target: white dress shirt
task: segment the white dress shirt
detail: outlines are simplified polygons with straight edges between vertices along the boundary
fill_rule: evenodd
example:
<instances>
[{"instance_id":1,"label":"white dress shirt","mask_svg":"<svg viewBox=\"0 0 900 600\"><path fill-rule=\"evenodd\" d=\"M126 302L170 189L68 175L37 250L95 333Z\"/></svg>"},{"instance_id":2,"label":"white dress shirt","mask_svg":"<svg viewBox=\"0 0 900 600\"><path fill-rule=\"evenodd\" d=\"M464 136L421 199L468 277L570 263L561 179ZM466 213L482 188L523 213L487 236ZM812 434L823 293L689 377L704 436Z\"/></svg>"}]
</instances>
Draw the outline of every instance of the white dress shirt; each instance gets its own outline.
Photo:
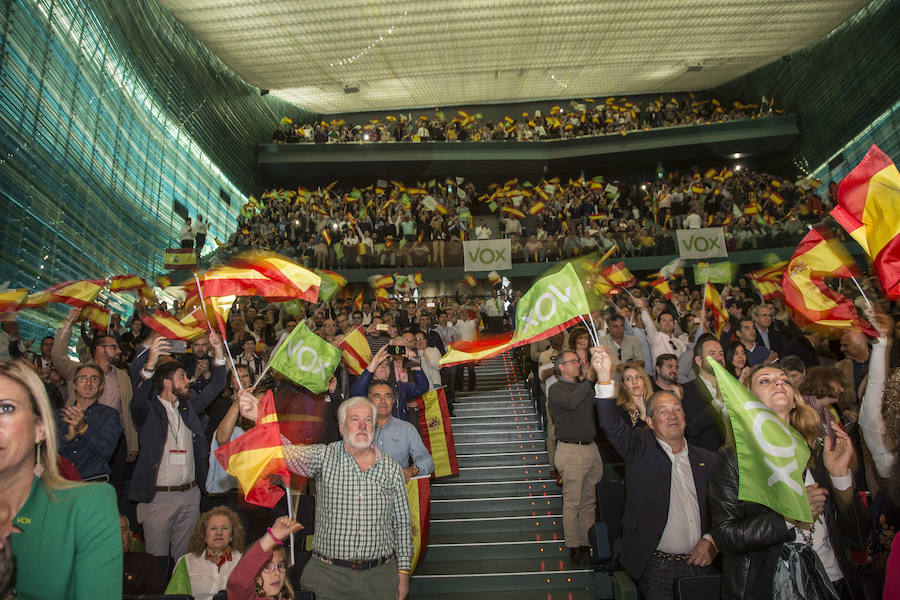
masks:
<instances>
[{"instance_id":1,"label":"white dress shirt","mask_svg":"<svg viewBox=\"0 0 900 600\"><path fill-rule=\"evenodd\" d=\"M668 519L657 547L659 551L671 554L689 554L701 538L702 532L696 487L694 482L687 443L677 455L668 444L661 439L655 438L672 462Z\"/></svg>"},{"instance_id":2,"label":"white dress shirt","mask_svg":"<svg viewBox=\"0 0 900 600\"><path fill-rule=\"evenodd\" d=\"M167 436L157 474L157 486L178 486L194 481L195 475L192 439L192 433L184 422L178 409L180 402L176 400L174 404L157 397L158 401L164 406L167 414Z\"/></svg>"}]
</instances>

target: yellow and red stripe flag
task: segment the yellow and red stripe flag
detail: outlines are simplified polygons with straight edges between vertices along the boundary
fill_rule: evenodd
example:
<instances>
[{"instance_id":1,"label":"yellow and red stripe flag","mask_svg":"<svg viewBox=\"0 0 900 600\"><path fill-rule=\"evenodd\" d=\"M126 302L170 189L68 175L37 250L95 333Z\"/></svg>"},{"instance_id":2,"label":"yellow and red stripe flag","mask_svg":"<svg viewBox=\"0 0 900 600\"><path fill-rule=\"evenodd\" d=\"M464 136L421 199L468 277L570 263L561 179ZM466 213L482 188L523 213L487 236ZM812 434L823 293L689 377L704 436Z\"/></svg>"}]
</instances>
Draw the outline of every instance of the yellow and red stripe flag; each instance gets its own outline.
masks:
<instances>
[{"instance_id":1,"label":"yellow and red stripe flag","mask_svg":"<svg viewBox=\"0 0 900 600\"><path fill-rule=\"evenodd\" d=\"M394 284L394 280L393 275L388 274L376 277L373 281L373 288L378 289L382 289L392 287Z\"/></svg>"},{"instance_id":2,"label":"yellow and red stripe flag","mask_svg":"<svg viewBox=\"0 0 900 600\"><path fill-rule=\"evenodd\" d=\"M43 308L51 301L52 297L51 287L47 289L29 294L22 300L20 308Z\"/></svg>"},{"instance_id":3,"label":"yellow and red stripe flag","mask_svg":"<svg viewBox=\"0 0 900 600\"><path fill-rule=\"evenodd\" d=\"M116 292L137 289L147 285L146 281L142 278L134 274L129 274L127 275L119 275L115 276L110 279L110 292Z\"/></svg>"},{"instance_id":4,"label":"yellow and red stripe flag","mask_svg":"<svg viewBox=\"0 0 900 600\"><path fill-rule=\"evenodd\" d=\"M384 309L390 306L390 301L387 290L386 288L376 288L375 291L375 297L378 304L380 308Z\"/></svg>"},{"instance_id":5,"label":"yellow and red stripe flag","mask_svg":"<svg viewBox=\"0 0 900 600\"><path fill-rule=\"evenodd\" d=\"M325 241L327 245L331 245L332 241L331 235L330 234L326 227L325 229L322 230L322 236Z\"/></svg>"},{"instance_id":6,"label":"yellow and red stripe flag","mask_svg":"<svg viewBox=\"0 0 900 600\"><path fill-rule=\"evenodd\" d=\"M256 269L239 267L228 265L221 265L197 275L204 298L219 296L258 296L270 299L274 301L301 298L306 299L298 289L296 285L273 279ZM197 283L190 280L185 287L189 297L197 294ZM318 294L318 285L316 285L314 294Z\"/></svg>"},{"instance_id":7,"label":"yellow and red stripe flag","mask_svg":"<svg viewBox=\"0 0 900 600\"><path fill-rule=\"evenodd\" d=\"M477 281L474 275L470 273L469 273L464 276L464 281L471 287L476 287L477 285Z\"/></svg>"},{"instance_id":8,"label":"yellow and red stripe flag","mask_svg":"<svg viewBox=\"0 0 900 600\"><path fill-rule=\"evenodd\" d=\"M641 283L641 287L651 286L667 300L672 297L673 293L668 282L665 278L661 277L655 280Z\"/></svg>"},{"instance_id":9,"label":"yellow and red stripe flag","mask_svg":"<svg viewBox=\"0 0 900 600\"><path fill-rule=\"evenodd\" d=\"M21 306L21 304L28 294L28 290L23 288L21 289L14 289L0 292L0 313L11 312L17 311Z\"/></svg>"},{"instance_id":10,"label":"yellow and red stripe flag","mask_svg":"<svg viewBox=\"0 0 900 600\"><path fill-rule=\"evenodd\" d=\"M824 277L848 278L856 275L857 269L853 260L840 244L827 233L812 228L799 244L783 273L782 283L785 303L795 321L802 327L816 326L830 332L837 330L860 330L875 338L877 334L868 322L860 318L854 305L847 299L827 286Z\"/></svg>"},{"instance_id":11,"label":"yellow and red stripe flag","mask_svg":"<svg viewBox=\"0 0 900 600\"><path fill-rule=\"evenodd\" d=\"M539 201L533 204L528 210L529 214L533 215L537 215L541 213L545 210L546 206L545 202Z\"/></svg>"},{"instance_id":12,"label":"yellow and red stripe flag","mask_svg":"<svg viewBox=\"0 0 900 600\"><path fill-rule=\"evenodd\" d=\"M781 261L770 266L747 274L747 277L752 280L757 287L764 300L770 300L783 294L782 283L782 279L783 273L788 263L787 261Z\"/></svg>"},{"instance_id":13,"label":"yellow and red stripe flag","mask_svg":"<svg viewBox=\"0 0 900 600\"><path fill-rule=\"evenodd\" d=\"M414 572L423 555L428 543L428 538L430 523L430 476L412 477L406 484L412 527L413 553L411 559L411 572Z\"/></svg>"},{"instance_id":14,"label":"yellow and red stripe flag","mask_svg":"<svg viewBox=\"0 0 900 600\"><path fill-rule=\"evenodd\" d=\"M99 294L105 284L105 280L83 280L81 281L73 281L61 283L44 290L50 293L49 301L62 303L77 307L83 308L94 300Z\"/></svg>"},{"instance_id":15,"label":"yellow and red stripe flag","mask_svg":"<svg viewBox=\"0 0 900 600\"><path fill-rule=\"evenodd\" d=\"M874 262L874 269L888 298L894 300L900 299L900 173L894 163L874 144L858 166L845 177L838 188L838 205L831 211L831 215L860 245Z\"/></svg>"},{"instance_id":16,"label":"yellow and red stripe flag","mask_svg":"<svg viewBox=\"0 0 900 600\"><path fill-rule=\"evenodd\" d=\"M518 218L524 218L524 213L516 208L509 206L503 206L500 211L512 215Z\"/></svg>"},{"instance_id":17,"label":"yellow and red stripe flag","mask_svg":"<svg viewBox=\"0 0 900 600\"><path fill-rule=\"evenodd\" d=\"M373 355L363 330L363 326L359 326L346 335L336 346L342 350L342 360L352 375L359 376L371 360Z\"/></svg>"},{"instance_id":18,"label":"yellow and red stripe flag","mask_svg":"<svg viewBox=\"0 0 900 600\"><path fill-rule=\"evenodd\" d=\"M286 284L296 289L297 293L295 297L311 302L316 302L321 281L320 276L312 271L274 252L252 250L242 253L231 260L227 263L234 267L255 270L272 280Z\"/></svg>"},{"instance_id":19,"label":"yellow and red stripe flag","mask_svg":"<svg viewBox=\"0 0 900 600\"><path fill-rule=\"evenodd\" d=\"M771 192L769 195L769 201L778 206L782 205L784 202L784 198L779 194L775 192Z\"/></svg>"},{"instance_id":20,"label":"yellow and red stripe flag","mask_svg":"<svg viewBox=\"0 0 900 600\"><path fill-rule=\"evenodd\" d=\"M602 273L603 276L608 282L617 287L633 287L637 281L635 277L626 266L624 262L619 262L605 269Z\"/></svg>"},{"instance_id":21,"label":"yellow and red stripe flag","mask_svg":"<svg viewBox=\"0 0 900 600\"><path fill-rule=\"evenodd\" d=\"M166 270L191 270L196 268L197 254L194 248L167 248L164 254L164 265Z\"/></svg>"},{"instance_id":22,"label":"yellow and red stripe flag","mask_svg":"<svg viewBox=\"0 0 900 600\"><path fill-rule=\"evenodd\" d=\"M707 311L712 316L712 324L716 337L721 337L722 332L729 322L729 316L727 312L724 308L720 294L712 283L707 283L705 287L704 300L704 305ZM706 322L702 325L706 328Z\"/></svg>"},{"instance_id":23,"label":"yellow and red stripe flag","mask_svg":"<svg viewBox=\"0 0 900 600\"><path fill-rule=\"evenodd\" d=\"M450 418L444 388L431 390L416 399L419 415L419 426L424 445L432 456L435 464L434 478L459 474L459 467Z\"/></svg>"},{"instance_id":24,"label":"yellow and red stripe flag","mask_svg":"<svg viewBox=\"0 0 900 600\"><path fill-rule=\"evenodd\" d=\"M180 339L189 341L205 333L204 329L184 324L170 314L163 311L156 310L151 315L142 315L141 320L144 324L164 337L168 339Z\"/></svg>"},{"instance_id":25,"label":"yellow and red stripe flag","mask_svg":"<svg viewBox=\"0 0 900 600\"><path fill-rule=\"evenodd\" d=\"M82 309L80 315L81 319L88 320L92 328L104 331L108 330L110 323L111 313L109 309L96 303L91 302Z\"/></svg>"},{"instance_id":26,"label":"yellow and red stripe flag","mask_svg":"<svg viewBox=\"0 0 900 600\"><path fill-rule=\"evenodd\" d=\"M248 503L273 508L284 494L283 490L270 481L271 476L279 477L287 487L291 474L287 467L282 445L281 432L275 406L273 393L270 389L259 403L258 410L258 421L256 425L236 439L222 446L215 451L215 456L224 469L237 480L242 494Z\"/></svg>"},{"instance_id":27,"label":"yellow and red stripe flag","mask_svg":"<svg viewBox=\"0 0 900 600\"><path fill-rule=\"evenodd\" d=\"M363 302L364 301L362 292L361 292L355 297L354 302L354 309L357 310L362 310Z\"/></svg>"}]
</instances>

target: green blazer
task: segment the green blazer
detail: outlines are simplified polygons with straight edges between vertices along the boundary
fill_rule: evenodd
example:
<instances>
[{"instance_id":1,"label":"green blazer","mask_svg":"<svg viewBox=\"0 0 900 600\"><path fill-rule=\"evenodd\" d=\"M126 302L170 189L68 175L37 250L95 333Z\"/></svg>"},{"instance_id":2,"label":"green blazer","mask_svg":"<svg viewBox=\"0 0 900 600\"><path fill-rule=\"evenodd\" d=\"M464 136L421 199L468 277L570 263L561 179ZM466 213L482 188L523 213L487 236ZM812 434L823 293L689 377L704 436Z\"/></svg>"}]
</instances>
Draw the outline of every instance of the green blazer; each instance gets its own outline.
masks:
<instances>
[{"instance_id":1,"label":"green blazer","mask_svg":"<svg viewBox=\"0 0 900 600\"><path fill-rule=\"evenodd\" d=\"M10 537L16 562L14 585L19 600L122 600L123 554L115 490L107 483L91 483L54 491L52 497L39 478L35 477L29 497L13 520L13 524L22 533L13 533Z\"/></svg>"}]
</instances>

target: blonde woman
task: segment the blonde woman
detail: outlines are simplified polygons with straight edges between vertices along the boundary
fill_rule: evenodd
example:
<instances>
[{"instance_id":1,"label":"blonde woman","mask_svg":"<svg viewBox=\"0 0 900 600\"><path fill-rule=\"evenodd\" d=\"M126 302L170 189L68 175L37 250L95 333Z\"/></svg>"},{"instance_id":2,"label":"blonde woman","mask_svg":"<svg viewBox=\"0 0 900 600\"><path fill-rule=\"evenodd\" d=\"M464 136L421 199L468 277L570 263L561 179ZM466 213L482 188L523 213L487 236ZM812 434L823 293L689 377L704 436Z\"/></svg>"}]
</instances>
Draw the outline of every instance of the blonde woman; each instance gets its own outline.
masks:
<instances>
[{"instance_id":1,"label":"blonde woman","mask_svg":"<svg viewBox=\"0 0 900 600\"><path fill-rule=\"evenodd\" d=\"M59 473L54 415L43 384L31 365L23 361L0 363L0 508L0 537L8 533L15 557L15 590L20 598L49 598L119 600L122 596L123 555L115 490L106 483L78 484L64 480Z\"/></svg>"},{"instance_id":2,"label":"blonde woman","mask_svg":"<svg viewBox=\"0 0 900 600\"><path fill-rule=\"evenodd\" d=\"M621 384L618 388L617 405L626 424L633 428L639 428L646 427L646 403L653 392L651 381L642 366L638 363L631 362L619 366L621 373Z\"/></svg>"}]
</instances>

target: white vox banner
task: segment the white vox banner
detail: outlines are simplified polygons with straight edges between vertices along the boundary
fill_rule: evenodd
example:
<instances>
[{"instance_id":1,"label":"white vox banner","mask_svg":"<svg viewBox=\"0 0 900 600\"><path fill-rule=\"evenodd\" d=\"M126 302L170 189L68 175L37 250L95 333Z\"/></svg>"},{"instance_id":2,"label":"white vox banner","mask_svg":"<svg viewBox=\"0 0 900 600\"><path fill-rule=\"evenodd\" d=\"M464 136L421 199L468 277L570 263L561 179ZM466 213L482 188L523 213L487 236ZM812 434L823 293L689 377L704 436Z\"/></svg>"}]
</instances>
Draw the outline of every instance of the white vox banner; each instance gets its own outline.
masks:
<instances>
[{"instance_id":1,"label":"white vox banner","mask_svg":"<svg viewBox=\"0 0 900 600\"><path fill-rule=\"evenodd\" d=\"M724 233L721 227L715 228L706 228L677 230L676 233L679 255L682 259L695 259L725 257L728 255L725 246Z\"/></svg>"},{"instance_id":2,"label":"white vox banner","mask_svg":"<svg viewBox=\"0 0 900 600\"><path fill-rule=\"evenodd\" d=\"M511 243L509 239L499 239L497 240L473 240L464 242L464 270L469 271L477 271L508 270L512 268L511 255Z\"/></svg>"}]
</instances>

